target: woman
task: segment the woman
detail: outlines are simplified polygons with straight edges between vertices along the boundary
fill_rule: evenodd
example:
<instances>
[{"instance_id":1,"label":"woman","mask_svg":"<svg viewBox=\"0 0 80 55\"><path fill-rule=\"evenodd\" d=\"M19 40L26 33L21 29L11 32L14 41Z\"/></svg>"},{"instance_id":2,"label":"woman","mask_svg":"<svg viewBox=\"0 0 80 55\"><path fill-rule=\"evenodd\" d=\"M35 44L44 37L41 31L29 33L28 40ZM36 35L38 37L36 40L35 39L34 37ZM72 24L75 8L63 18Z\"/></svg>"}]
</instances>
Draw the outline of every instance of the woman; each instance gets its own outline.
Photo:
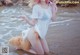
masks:
<instances>
[{"instance_id":1,"label":"woman","mask_svg":"<svg viewBox=\"0 0 80 55\"><path fill-rule=\"evenodd\" d=\"M30 44L31 44L32 48L28 51L35 54L39 54L40 55L48 54L49 53L49 49L45 37L48 29L48 27L51 20L51 19L53 20L53 15L55 14L52 11L54 10L52 10L53 8L52 8L51 4L49 3L50 1L49 0L35 0L36 4L33 6L32 14L31 17L30 17L31 19L29 19L27 17L21 17L26 20L26 22L28 22L30 25L32 25L33 27L29 29L29 31L27 32L28 35L27 36L25 40L28 39L30 41ZM26 18L26 19L25 18ZM26 33L26 32L25 33Z\"/></svg>"}]
</instances>

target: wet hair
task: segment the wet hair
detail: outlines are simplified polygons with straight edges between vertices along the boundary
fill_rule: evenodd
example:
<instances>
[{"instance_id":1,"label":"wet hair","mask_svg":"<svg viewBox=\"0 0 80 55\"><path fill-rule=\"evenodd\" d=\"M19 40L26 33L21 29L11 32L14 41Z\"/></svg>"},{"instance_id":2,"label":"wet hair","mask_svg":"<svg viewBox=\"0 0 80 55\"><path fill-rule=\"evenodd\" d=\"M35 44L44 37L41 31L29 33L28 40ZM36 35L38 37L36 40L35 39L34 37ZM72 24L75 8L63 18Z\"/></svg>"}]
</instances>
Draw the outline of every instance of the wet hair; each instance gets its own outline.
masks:
<instances>
[{"instance_id":1,"label":"wet hair","mask_svg":"<svg viewBox=\"0 0 80 55\"><path fill-rule=\"evenodd\" d=\"M40 3L41 3L41 0L35 0L35 2ZM45 3L48 4L49 2L49 0L45 0Z\"/></svg>"}]
</instances>

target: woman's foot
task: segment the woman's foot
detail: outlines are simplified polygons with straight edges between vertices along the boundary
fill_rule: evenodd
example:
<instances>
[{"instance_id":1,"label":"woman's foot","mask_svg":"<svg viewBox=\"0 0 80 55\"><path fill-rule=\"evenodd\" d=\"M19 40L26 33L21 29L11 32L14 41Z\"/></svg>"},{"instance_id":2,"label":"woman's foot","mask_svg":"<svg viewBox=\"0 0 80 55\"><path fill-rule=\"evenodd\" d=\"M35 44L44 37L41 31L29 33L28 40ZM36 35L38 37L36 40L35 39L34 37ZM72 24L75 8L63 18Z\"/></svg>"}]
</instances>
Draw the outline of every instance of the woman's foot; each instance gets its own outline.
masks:
<instances>
[{"instance_id":1,"label":"woman's foot","mask_svg":"<svg viewBox=\"0 0 80 55\"><path fill-rule=\"evenodd\" d=\"M38 54L33 50L32 49L28 51L32 54L36 54L34 55Z\"/></svg>"},{"instance_id":2,"label":"woman's foot","mask_svg":"<svg viewBox=\"0 0 80 55\"><path fill-rule=\"evenodd\" d=\"M16 50L20 50L22 48L16 47L15 48Z\"/></svg>"}]
</instances>

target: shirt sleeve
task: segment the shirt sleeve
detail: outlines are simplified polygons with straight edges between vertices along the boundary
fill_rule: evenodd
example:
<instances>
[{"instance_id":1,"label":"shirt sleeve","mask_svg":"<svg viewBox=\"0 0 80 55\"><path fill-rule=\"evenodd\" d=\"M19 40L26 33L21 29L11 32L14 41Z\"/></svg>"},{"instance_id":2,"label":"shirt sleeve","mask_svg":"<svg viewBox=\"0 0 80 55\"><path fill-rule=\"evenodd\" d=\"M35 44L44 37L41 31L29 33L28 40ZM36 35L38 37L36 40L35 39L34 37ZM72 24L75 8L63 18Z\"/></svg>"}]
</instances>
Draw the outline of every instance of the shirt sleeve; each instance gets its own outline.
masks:
<instances>
[{"instance_id":1,"label":"shirt sleeve","mask_svg":"<svg viewBox=\"0 0 80 55\"><path fill-rule=\"evenodd\" d=\"M38 19L39 18L38 13L38 8L36 4L35 6L33 6L32 12L31 19Z\"/></svg>"}]
</instances>

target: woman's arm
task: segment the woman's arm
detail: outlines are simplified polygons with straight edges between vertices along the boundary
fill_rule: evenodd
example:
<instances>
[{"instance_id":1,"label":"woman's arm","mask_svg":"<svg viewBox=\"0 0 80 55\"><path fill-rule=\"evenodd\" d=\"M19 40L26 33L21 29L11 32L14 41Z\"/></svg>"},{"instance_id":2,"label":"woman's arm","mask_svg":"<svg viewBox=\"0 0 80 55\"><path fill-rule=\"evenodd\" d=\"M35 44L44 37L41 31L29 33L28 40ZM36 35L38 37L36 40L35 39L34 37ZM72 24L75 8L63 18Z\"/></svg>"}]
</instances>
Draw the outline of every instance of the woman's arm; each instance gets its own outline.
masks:
<instances>
[{"instance_id":1,"label":"woman's arm","mask_svg":"<svg viewBox=\"0 0 80 55\"><path fill-rule=\"evenodd\" d=\"M52 14L52 19L51 17L52 23L57 17L57 12Z\"/></svg>"},{"instance_id":2,"label":"woman's arm","mask_svg":"<svg viewBox=\"0 0 80 55\"><path fill-rule=\"evenodd\" d=\"M32 19L28 19L30 18L24 16L23 18L22 16L23 20L24 20L31 25L35 26L34 25L38 22L39 17L38 13L39 9L37 5L34 5L32 11L32 13L30 17Z\"/></svg>"},{"instance_id":3,"label":"woman's arm","mask_svg":"<svg viewBox=\"0 0 80 55\"><path fill-rule=\"evenodd\" d=\"M57 13L57 7L56 3L52 3L51 5L52 11L52 16L51 20L54 21L56 19Z\"/></svg>"},{"instance_id":4,"label":"woman's arm","mask_svg":"<svg viewBox=\"0 0 80 55\"><path fill-rule=\"evenodd\" d=\"M33 26L37 23L38 20L36 19L30 19L27 17L23 17L25 16L21 17L19 18L21 18L27 23Z\"/></svg>"},{"instance_id":5,"label":"woman's arm","mask_svg":"<svg viewBox=\"0 0 80 55\"><path fill-rule=\"evenodd\" d=\"M28 23L33 26L39 21L36 19L31 19L31 21L30 19Z\"/></svg>"}]
</instances>

